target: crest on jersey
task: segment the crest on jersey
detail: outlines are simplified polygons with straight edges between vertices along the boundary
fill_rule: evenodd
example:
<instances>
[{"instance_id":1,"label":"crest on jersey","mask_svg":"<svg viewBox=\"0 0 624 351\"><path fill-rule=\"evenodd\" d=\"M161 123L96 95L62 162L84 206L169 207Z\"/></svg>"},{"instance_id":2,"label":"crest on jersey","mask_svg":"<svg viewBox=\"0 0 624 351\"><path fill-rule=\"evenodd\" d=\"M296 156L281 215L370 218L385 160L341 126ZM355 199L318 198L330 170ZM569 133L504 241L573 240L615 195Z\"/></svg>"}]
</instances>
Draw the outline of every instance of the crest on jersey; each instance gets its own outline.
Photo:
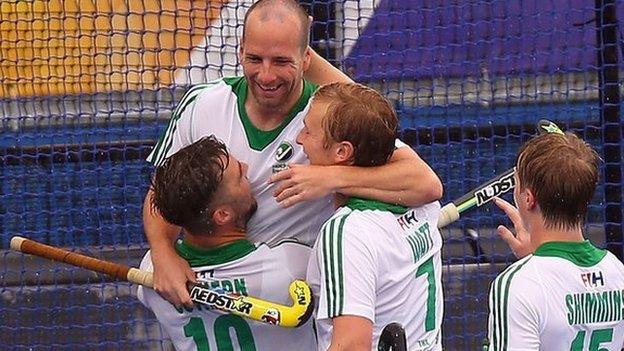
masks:
<instances>
[{"instance_id":1,"label":"crest on jersey","mask_svg":"<svg viewBox=\"0 0 624 351\"><path fill-rule=\"evenodd\" d=\"M282 141L275 153L275 160L277 161L273 166L272 170L274 174L279 172L288 168L287 162L291 159L294 154L294 148L292 144L288 141Z\"/></svg>"},{"instance_id":2,"label":"crest on jersey","mask_svg":"<svg viewBox=\"0 0 624 351\"><path fill-rule=\"evenodd\" d=\"M292 157L294 153L294 149L291 143L287 141L283 141L277 149L275 155L275 160L279 162L284 162L288 160Z\"/></svg>"}]
</instances>

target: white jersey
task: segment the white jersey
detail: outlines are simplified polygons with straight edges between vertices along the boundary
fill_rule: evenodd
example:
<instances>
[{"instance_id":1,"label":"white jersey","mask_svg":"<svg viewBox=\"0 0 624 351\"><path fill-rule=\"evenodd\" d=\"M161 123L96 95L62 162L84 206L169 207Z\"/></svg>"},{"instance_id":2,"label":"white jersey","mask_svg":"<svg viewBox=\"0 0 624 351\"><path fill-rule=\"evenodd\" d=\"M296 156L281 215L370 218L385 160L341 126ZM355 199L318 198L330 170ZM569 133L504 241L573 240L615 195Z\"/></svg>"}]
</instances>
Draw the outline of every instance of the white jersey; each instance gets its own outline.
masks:
<instances>
[{"instance_id":1,"label":"white jersey","mask_svg":"<svg viewBox=\"0 0 624 351\"><path fill-rule=\"evenodd\" d=\"M594 247L589 241L581 242L549 242L542 245L533 254L513 264L500 274L491 285L489 304L489 351L510 350L558 350L583 351L587 350L620 351L624 346L624 265L609 252Z\"/></svg>"},{"instance_id":2,"label":"white jersey","mask_svg":"<svg viewBox=\"0 0 624 351\"><path fill-rule=\"evenodd\" d=\"M205 136L213 135L226 144L231 154L239 160L248 164L248 176L253 194L258 203L258 210L248 223L247 237L254 242L276 243L285 238L294 238L301 242L311 246L316 238L321 225L332 213L331 197L327 196L321 199L298 204L286 209L280 207L272 194L277 186L266 184L272 174L287 168L288 163L309 164L302 147L295 142L297 134L303 127L303 119L309 107L309 100L317 86L305 82L302 96L280 127L270 131L259 130L251 123L244 106L247 93L247 80L243 77L233 77L195 86L190 89L179 103L164 134L154 148L147 160L157 166L174 153Z\"/></svg>"},{"instance_id":3,"label":"white jersey","mask_svg":"<svg viewBox=\"0 0 624 351\"><path fill-rule=\"evenodd\" d=\"M292 304L287 288L293 280L305 278L306 259L310 253L310 248L302 244L291 242L284 242L274 247L263 244L257 246L246 240L241 240L220 248L209 250L200 250L177 241L176 249L180 255L187 260L195 272L198 281L210 281L211 286L287 305ZM172 341L177 351L214 350L313 350L317 346L311 320L299 328L283 328L203 308L198 303L191 311L185 308L177 309L152 289L139 287L138 297L145 306L152 310ZM152 271L152 261L148 251L141 264L141 269Z\"/></svg>"},{"instance_id":4,"label":"white jersey","mask_svg":"<svg viewBox=\"0 0 624 351\"><path fill-rule=\"evenodd\" d=\"M418 208L409 209L376 201L351 198L346 205L338 209L324 226L316 242L308 267L307 279L318 302L315 317L319 350L326 350L331 343L332 331L332 318L344 315L355 315L370 319L374 323L372 349L376 351L382 330L388 323L395 322L402 324L406 332L408 350L441 350L441 326L443 310L443 298L441 282L441 255L442 239L437 227L440 206L437 201Z\"/></svg>"}]
</instances>

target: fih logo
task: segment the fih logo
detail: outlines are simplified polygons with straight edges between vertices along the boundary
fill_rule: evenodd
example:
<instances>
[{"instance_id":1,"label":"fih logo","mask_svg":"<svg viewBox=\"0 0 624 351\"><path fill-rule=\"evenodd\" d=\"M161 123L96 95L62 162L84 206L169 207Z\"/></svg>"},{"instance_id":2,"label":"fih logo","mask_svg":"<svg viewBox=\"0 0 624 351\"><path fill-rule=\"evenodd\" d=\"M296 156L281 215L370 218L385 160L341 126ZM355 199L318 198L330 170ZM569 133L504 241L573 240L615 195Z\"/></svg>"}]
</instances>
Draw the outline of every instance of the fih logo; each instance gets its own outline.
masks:
<instances>
[{"instance_id":1,"label":"fih logo","mask_svg":"<svg viewBox=\"0 0 624 351\"><path fill-rule=\"evenodd\" d=\"M282 142L277 149L275 153L275 160L277 161L273 166L272 171L274 174L284 170L288 169L287 161L293 157L294 153L294 149L292 145L289 141L282 141Z\"/></svg>"}]
</instances>

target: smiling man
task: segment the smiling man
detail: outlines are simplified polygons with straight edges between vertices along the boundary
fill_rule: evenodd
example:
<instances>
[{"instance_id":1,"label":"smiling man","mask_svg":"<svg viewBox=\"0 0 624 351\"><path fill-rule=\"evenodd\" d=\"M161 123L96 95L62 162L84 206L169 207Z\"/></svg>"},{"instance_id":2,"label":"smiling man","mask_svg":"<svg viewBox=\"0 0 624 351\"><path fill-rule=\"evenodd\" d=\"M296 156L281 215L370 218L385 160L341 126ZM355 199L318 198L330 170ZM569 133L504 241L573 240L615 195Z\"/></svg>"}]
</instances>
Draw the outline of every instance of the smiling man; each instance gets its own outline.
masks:
<instances>
[{"instance_id":1,"label":"smiling man","mask_svg":"<svg viewBox=\"0 0 624 351\"><path fill-rule=\"evenodd\" d=\"M304 79L304 73L320 84L336 81L350 81L347 77L323 60L309 48L309 17L295 0L260 0L251 7L245 16L244 31L239 54L244 73L243 77L228 77L192 87L179 103L165 132L148 158L153 164L158 165L182 148L207 135L213 135L225 142L233 156L249 165L249 176L252 192L258 202L258 210L249 222L248 238L252 241L274 243L287 238L293 238L303 243L312 244L317 236L319 227L331 215L330 194L339 189L351 194L370 193L372 197L408 205L432 201L440 197L442 190L441 183L433 171L408 146L395 151L389 164L374 171L355 167L331 168L309 167L303 150L295 142L296 135L303 126L303 118L308 108L310 99L317 86ZM195 278L187 263L178 257L173 248L173 243L181 228L168 223L157 213L153 213L144 205L144 229L152 250L155 290L175 305L192 305L186 287L186 282ZM152 194L151 189L147 194L145 204L149 204Z\"/></svg>"}]
</instances>

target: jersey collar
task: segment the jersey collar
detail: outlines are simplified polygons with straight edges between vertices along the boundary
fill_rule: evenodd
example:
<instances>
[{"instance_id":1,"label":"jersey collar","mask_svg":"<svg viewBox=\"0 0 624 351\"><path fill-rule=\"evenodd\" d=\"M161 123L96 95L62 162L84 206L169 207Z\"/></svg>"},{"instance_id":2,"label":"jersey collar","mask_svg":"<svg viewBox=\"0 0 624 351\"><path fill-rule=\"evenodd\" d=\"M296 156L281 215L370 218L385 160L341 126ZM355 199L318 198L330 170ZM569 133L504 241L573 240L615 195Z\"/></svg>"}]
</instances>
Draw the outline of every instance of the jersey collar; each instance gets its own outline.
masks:
<instances>
[{"instance_id":1,"label":"jersey collar","mask_svg":"<svg viewBox=\"0 0 624 351\"><path fill-rule=\"evenodd\" d=\"M232 90L237 97L237 109L251 148L257 151L261 151L277 138L282 131L294 118L297 114L304 110L307 105L309 100L318 87L318 86L304 80L304 84L302 93L299 99L293 108L288 114L282 123L274 129L269 131L265 131L257 128L251 121L246 111L245 107L248 91L248 83L244 76L242 77L231 77L223 78L224 82L231 86Z\"/></svg>"},{"instance_id":2,"label":"jersey collar","mask_svg":"<svg viewBox=\"0 0 624 351\"><path fill-rule=\"evenodd\" d=\"M567 260L581 267L590 267L596 265L607 254L606 250L596 248L593 244L587 240L580 242L547 242L538 247L533 256L552 257L559 257Z\"/></svg>"},{"instance_id":3,"label":"jersey collar","mask_svg":"<svg viewBox=\"0 0 624 351\"><path fill-rule=\"evenodd\" d=\"M353 210L377 210L390 212L396 214L403 214L407 212L408 208L400 205L392 204L375 200L359 198L355 197L351 197L346 202L345 206Z\"/></svg>"},{"instance_id":4,"label":"jersey collar","mask_svg":"<svg viewBox=\"0 0 624 351\"><path fill-rule=\"evenodd\" d=\"M193 246L180 239L176 243L175 248L178 254L183 258L188 261L191 267L213 265L217 265L233 261L245 256L256 249L256 246L246 239L241 239L225 245L210 249L204 249Z\"/></svg>"}]
</instances>

